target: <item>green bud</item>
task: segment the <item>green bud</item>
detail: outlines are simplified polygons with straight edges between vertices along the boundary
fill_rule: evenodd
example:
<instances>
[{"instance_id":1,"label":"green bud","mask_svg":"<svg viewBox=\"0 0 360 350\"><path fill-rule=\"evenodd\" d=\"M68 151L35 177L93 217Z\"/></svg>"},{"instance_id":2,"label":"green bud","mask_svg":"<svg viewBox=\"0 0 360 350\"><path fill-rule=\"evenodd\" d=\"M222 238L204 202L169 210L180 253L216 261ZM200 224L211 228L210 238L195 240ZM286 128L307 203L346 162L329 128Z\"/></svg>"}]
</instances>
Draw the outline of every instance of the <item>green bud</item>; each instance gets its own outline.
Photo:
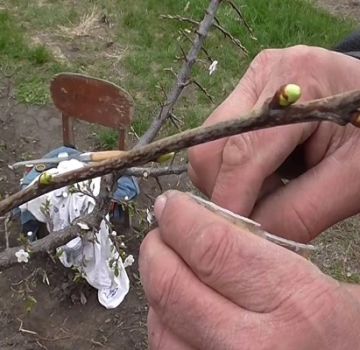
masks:
<instances>
[{"instance_id":1,"label":"green bud","mask_svg":"<svg viewBox=\"0 0 360 350\"><path fill-rule=\"evenodd\" d=\"M159 157L158 157L156 161L161 164L165 164L164 163L172 161L175 156L175 152L169 152L171 153L164 154Z\"/></svg>"},{"instance_id":2,"label":"green bud","mask_svg":"<svg viewBox=\"0 0 360 350\"><path fill-rule=\"evenodd\" d=\"M280 94L279 98L279 102L280 106L285 107L286 107L298 101L301 96L301 87L295 84L287 84L283 89Z\"/></svg>"},{"instance_id":3,"label":"green bud","mask_svg":"<svg viewBox=\"0 0 360 350\"><path fill-rule=\"evenodd\" d=\"M52 175L45 172L41 174L39 179L39 183L42 185L48 185L52 183L53 177Z\"/></svg>"}]
</instances>

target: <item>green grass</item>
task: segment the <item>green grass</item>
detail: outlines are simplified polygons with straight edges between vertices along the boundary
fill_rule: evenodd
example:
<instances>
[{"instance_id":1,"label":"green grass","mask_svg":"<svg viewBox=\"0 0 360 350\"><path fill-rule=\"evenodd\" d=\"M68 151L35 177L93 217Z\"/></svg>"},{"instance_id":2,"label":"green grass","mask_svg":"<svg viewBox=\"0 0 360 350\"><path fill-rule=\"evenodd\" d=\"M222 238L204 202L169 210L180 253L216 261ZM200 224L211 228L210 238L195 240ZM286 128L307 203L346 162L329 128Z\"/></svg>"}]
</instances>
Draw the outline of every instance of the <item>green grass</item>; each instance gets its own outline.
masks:
<instances>
[{"instance_id":1,"label":"green grass","mask_svg":"<svg viewBox=\"0 0 360 350\"><path fill-rule=\"evenodd\" d=\"M106 129L105 129L96 133L100 148L104 150L110 150L115 149L118 147L119 137L119 133L112 130Z\"/></svg>"},{"instance_id":2,"label":"green grass","mask_svg":"<svg viewBox=\"0 0 360 350\"><path fill-rule=\"evenodd\" d=\"M209 0L199 0L190 3L185 12L187 0L140 0L136 1L118 0L80 0L76 2L50 0L41 2L26 0L13 0L4 4L8 11L0 13L0 55L2 59L1 65L13 66L16 70L17 92L18 99L23 102L40 104L48 101L48 82L52 75L65 67L56 61L45 47L29 45L29 37L39 33L46 33L57 42L61 42L68 47L74 44L72 39L58 36L59 26L75 26L84 14L90 13L94 5L101 15L105 15L111 23L108 38L124 50L123 56L116 64L110 59L104 59L101 55L104 50L104 37L77 41L76 45L82 54L72 59L66 68L78 72L83 72L111 80L127 89L134 98L136 106L136 118L133 125L137 133L143 133L164 97L162 91L168 91L174 81L174 75L167 68L171 68L176 72L180 66L181 46L186 52L191 44L184 38L180 36L179 31L184 29L193 30L192 25L172 20L159 19L161 14L183 15L200 21ZM354 29L354 24L337 19L324 12L314 8L309 2L296 0L249 1L235 1L242 9L244 15L254 30L257 41L252 40L231 7L223 5L219 12L220 23L225 27L249 49L249 57L244 57L240 50L220 33L213 30L205 45L212 58L219 61L218 71L210 77L207 70L208 62L204 54L194 69L194 78L202 84L214 98L215 103L211 104L203 94L195 89L183 99L183 103L178 105L175 111L177 115L185 120L184 127L193 127L201 123L216 105L222 101L234 87L255 55L264 48L273 47L283 47L299 44L319 45L325 47L331 47ZM170 127L165 132L174 132Z\"/></svg>"},{"instance_id":3,"label":"green grass","mask_svg":"<svg viewBox=\"0 0 360 350\"><path fill-rule=\"evenodd\" d=\"M51 75L63 70L63 66L56 62L44 45L29 45L24 32L19 24L15 20L14 16L7 12L0 12L0 65L1 73L8 76L13 76L16 83L16 96L20 102L35 104L44 104L49 102L48 80Z\"/></svg>"}]
</instances>

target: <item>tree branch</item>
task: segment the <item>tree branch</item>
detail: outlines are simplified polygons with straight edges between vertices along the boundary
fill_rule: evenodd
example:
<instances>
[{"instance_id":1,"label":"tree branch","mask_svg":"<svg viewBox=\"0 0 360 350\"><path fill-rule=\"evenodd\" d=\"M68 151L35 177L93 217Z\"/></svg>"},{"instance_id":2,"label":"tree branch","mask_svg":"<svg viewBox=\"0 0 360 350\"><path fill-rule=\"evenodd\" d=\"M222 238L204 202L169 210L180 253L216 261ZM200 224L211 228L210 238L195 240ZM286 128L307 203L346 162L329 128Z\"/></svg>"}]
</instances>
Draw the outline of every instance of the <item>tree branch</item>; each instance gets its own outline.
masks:
<instances>
[{"instance_id":1,"label":"tree branch","mask_svg":"<svg viewBox=\"0 0 360 350\"><path fill-rule=\"evenodd\" d=\"M222 26L219 23L218 19L214 17L214 20L216 20L216 23L213 23L213 26L221 32L223 33L223 35L229 39L244 52L245 55L248 55L248 51L244 45L242 44L240 40L236 38L228 31ZM198 25L200 23L199 22L195 20L190 18L177 15L161 15L161 18L166 19L177 20L181 22L185 22L190 23L194 25Z\"/></svg>"},{"instance_id":2,"label":"tree branch","mask_svg":"<svg viewBox=\"0 0 360 350\"><path fill-rule=\"evenodd\" d=\"M360 126L360 117L356 119L359 115L360 105L360 90L357 90L305 103L284 108L274 108L270 107L271 98L260 110L255 110L247 115L213 125L191 129L159 140L139 148L130 150L122 156L97 163L54 177L49 185L42 185L38 182L8 197L0 202L0 216L12 209L40 195L61 187L85 180L146 163L154 160L164 154L177 151L200 144L237 134L270 127L306 122L323 121L333 122L342 125L349 123Z\"/></svg>"},{"instance_id":3,"label":"tree branch","mask_svg":"<svg viewBox=\"0 0 360 350\"><path fill-rule=\"evenodd\" d=\"M257 38L253 35L253 31L252 27L248 24L240 9L235 5L233 1L229 0L226 0L226 3L230 5L237 14L241 21L248 31L250 35L250 36L253 40L257 40Z\"/></svg>"},{"instance_id":4,"label":"tree branch","mask_svg":"<svg viewBox=\"0 0 360 350\"><path fill-rule=\"evenodd\" d=\"M135 149L149 143L154 139L171 112L176 102L180 96L186 84L190 79L192 68L207 36L210 29L213 24L216 13L220 4L221 0L211 0L203 19L199 26L193 45L190 50L177 76L177 81L176 83L168 95L168 98L161 111L153 121L150 127L140 139L135 147Z\"/></svg>"},{"instance_id":5,"label":"tree branch","mask_svg":"<svg viewBox=\"0 0 360 350\"><path fill-rule=\"evenodd\" d=\"M220 24L217 18L217 23L214 24L215 29L216 28L223 33L224 36L227 37L237 46L247 55L248 55L248 51L244 45L242 44L240 40L236 38L228 31L222 26Z\"/></svg>"},{"instance_id":6,"label":"tree branch","mask_svg":"<svg viewBox=\"0 0 360 350\"><path fill-rule=\"evenodd\" d=\"M158 168L142 167L133 167L129 169L124 171L124 175L140 177L146 178L153 177L158 177L168 175L179 175L183 173L187 172L188 167L186 163L185 165L175 166L171 166Z\"/></svg>"},{"instance_id":7,"label":"tree branch","mask_svg":"<svg viewBox=\"0 0 360 350\"><path fill-rule=\"evenodd\" d=\"M172 110L183 90L190 81L191 71L192 67L195 63L198 55L202 48L207 35L211 27L221 0L211 0L203 20L200 24L193 45L185 59L181 69L178 75L175 83L158 115L153 121L150 127L144 135L139 139L135 148L138 148L151 142L169 117L175 123L176 117L172 115ZM97 199L96 207L90 216L86 216L79 220L85 221L91 227L98 228L103 217L105 216L109 209L111 189L115 187L117 178L124 174L136 176L149 177L154 177L157 181L159 176L170 174L181 174L187 170L187 166L170 167L156 169L140 168L136 168L118 171L112 176L107 176L105 182L102 178L100 195L101 199ZM62 231L50 235L34 243L29 246L33 253L47 251L67 242L78 234L78 227L71 226ZM9 209L13 208L34 198L49 191L38 182L36 185L26 189L25 201L20 201ZM0 254L0 266L8 266L16 261L15 257L15 253L21 247L16 247L7 250ZM90 223L95 218L96 222ZM39 191L34 188L38 187Z\"/></svg>"},{"instance_id":8,"label":"tree branch","mask_svg":"<svg viewBox=\"0 0 360 350\"><path fill-rule=\"evenodd\" d=\"M104 217L109 211L111 203L108 199L111 192L111 187L112 179L109 175L102 178L101 186L99 195L97 198L97 205L92 212L73 221L71 225L62 230L54 232L39 240L28 244L25 248L30 254L43 253L49 253L54 249L66 243L70 240L78 236L80 228L77 223L82 222L86 222L90 228L97 230ZM17 246L12 248L6 249L0 253L0 268L2 269L7 268L17 263L18 263L15 253L22 247Z\"/></svg>"}]
</instances>

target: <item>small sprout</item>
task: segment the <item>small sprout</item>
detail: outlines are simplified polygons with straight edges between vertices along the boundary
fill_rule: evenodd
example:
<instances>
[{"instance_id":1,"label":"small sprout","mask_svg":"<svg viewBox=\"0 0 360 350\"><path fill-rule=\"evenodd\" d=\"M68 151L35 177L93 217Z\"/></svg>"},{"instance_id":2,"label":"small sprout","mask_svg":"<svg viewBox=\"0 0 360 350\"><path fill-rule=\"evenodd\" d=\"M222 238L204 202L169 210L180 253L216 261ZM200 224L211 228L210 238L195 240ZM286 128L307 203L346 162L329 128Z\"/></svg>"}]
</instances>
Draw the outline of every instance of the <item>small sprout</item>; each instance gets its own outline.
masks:
<instances>
[{"instance_id":1,"label":"small sprout","mask_svg":"<svg viewBox=\"0 0 360 350\"><path fill-rule=\"evenodd\" d=\"M209 71L209 75L211 75L215 72L217 68L218 62L217 60L214 60L211 64L208 69Z\"/></svg>"},{"instance_id":2,"label":"small sprout","mask_svg":"<svg viewBox=\"0 0 360 350\"><path fill-rule=\"evenodd\" d=\"M33 310L37 303L37 301L33 296L29 295L28 295L26 299L26 312L29 313Z\"/></svg>"},{"instance_id":3,"label":"small sprout","mask_svg":"<svg viewBox=\"0 0 360 350\"><path fill-rule=\"evenodd\" d=\"M86 231L90 230L89 226L85 223L80 222L76 224L83 230L87 230Z\"/></svg>"},{"instance_id":4,"label":"small sprout","mask_svg":"<svg viewBox=\"0 0 360 350\"><path fill-rule=\"evenodd\" d=\"M125 248L126 248L126 246L124 242L121 242L120 245L120 247Z\"/></svg>"},{"instance_id":5,"label":"small sprout","mask_svg":"<svg viewBox=\"0 0 360 350\"><path fill-rule=\"evenodd\" d=\"M135 260L134 259L133 255L130 255L125 259L124 264L124 268L129 267L127 266L132 266Z\"/></svg>"},{"instance_id":6,"label":"small sprout","mask_svg":"<svg viewBox=\"0 0 360 350\"><path fill-rule=\"evenodd\" d=\"M30 256L28 252L23 249L21 249L15 253L15 255L17 259L18 263L28 263L29 258Z\"/></svg>"},{"instance_id":7,"label":"small sprout","mask_svg":"<svg viewBox=\"0 0 360 350\"><path fill-rule=\"evenodd\" d=\"M39 183L42 185L48 185L52 183L53 177L52 175L45 172L41 174L39 179Z\"/></svg>"},{"instance_id":8,"label":"small sprout","mask_svg":"<svg viewBox=\"0 0 360 350\"><path fill-rule=\"evenodd\" d=\"M287 84L280 90L279 99L279 105L282 107L286 107L298 101L301 96L301 87L295 84Z\"/></svg>"},{"instance_id":9,"label":"small sprout","mask_svg":"<svg viewBox=\"0 0 360 350\"><path fill-rule=\"evenodd\" d=\"M159 157L158 157L156 161L161 164L172 161L175 156L175 152L172 152L164 154Z\"/></svg>"}]
</instances>

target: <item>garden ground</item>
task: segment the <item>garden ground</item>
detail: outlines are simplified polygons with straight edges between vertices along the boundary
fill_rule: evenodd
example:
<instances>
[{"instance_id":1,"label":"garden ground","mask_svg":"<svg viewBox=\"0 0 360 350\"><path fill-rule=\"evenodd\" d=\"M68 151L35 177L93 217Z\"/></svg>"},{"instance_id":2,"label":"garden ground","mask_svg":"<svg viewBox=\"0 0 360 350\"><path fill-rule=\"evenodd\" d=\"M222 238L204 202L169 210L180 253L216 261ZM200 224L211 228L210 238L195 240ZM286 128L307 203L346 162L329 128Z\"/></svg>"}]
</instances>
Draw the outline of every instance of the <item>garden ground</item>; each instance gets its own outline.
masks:
<instances>
[{"instance_id":1,"label":"garden ground","mask_svg":"<svg viewBox=\"0 0 360 350\"><path fill-rule=\"evenodd\" d=\"M0 127L0 194L3 196L16 190L20 176L7 169L7 164L23 159L34 158L61 144L61 125L59 115L48 99L48 83L52 75L63 70L81 72L112 80L127 89L134 98L136 107L134 133L142 134L163 97L162 91L168 89L174 79L169 68L178 69L181 53L179 46L189 47L186 39L180 38L180 30L192 30L189 25L159 19L160 14L178 14L199 19L208 1L129 1L58 1L44 0L28 1L22 0L0 1L0 54L1 67ZM122 304L115 310L106 310L98 304L96 292L84 283L73 282L74 272L66 269L49 257L37 257L24 266L16 266L0 273L0 346L1 350L40 349L146 349L146 319L147 307L140 283L136 264L130 269L131 291ZM221 22L249 49L249 56L245 57L241 50L225 40L218 34L212 33L206 46L211 56L219 61L219 69L212 78L207 73L208 60L203 55L195 71L195 77L215 99L211 104L207 98L190 86L175 113L184 119L183 129L198 125L231 90L252 57L264 47L282 47L298 43L305 43L328 47L335 44L356 26L350 19L359 17L360 7L356 1L343 1L341 5L331 0L321 0L316 3L337 16L346 16L347 20L339 20L323 11L315 10L307 1L273 1L241 8L253 29L256 41L251 38L232 11L226 7L220 13ZM360 221L356 217L332 227L317 240L322 247L321 254L311 257L322 270L341 280L360 282ZM114 147L114 136L110 130L99 131L83 123L76 126L82 130L77 139L78 148L86 150ZM130 231L125 235L129 254L133 254L136 258L142 235ZM185 175L178 179L168 178L161 180L164 187L186 189L191 186ZM155 182L142 182L142 191L154 197L160 191ZM14 222L11 227L11 244L16 244L18 226ZM138 204L139 210L150 205L149 198L143 194ZM49 287L44 281L44 271L50 283ZM173 128L167 127L164 133L174 132ZM0 239L0 248L5 245Z\"/></svg>"}]
</instances>

